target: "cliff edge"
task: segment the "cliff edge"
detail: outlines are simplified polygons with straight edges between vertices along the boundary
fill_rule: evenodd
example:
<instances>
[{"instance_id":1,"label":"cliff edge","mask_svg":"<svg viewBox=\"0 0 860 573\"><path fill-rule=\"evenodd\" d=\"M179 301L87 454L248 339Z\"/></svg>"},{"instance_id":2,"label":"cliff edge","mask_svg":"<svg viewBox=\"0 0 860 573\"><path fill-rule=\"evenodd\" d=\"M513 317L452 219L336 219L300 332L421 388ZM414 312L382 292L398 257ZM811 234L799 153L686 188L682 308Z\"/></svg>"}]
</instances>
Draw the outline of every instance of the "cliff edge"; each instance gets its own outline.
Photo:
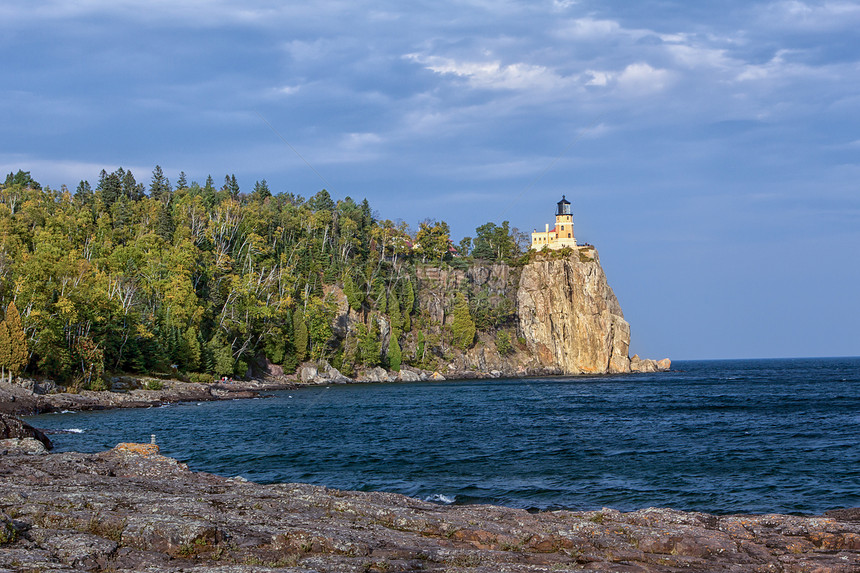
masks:
<instances>
[{"instance_id":1,"label":"cliff edge","mask_svg":"<svg viewBox=\"0 0 860 573\"><path fill-rule=\"evenodd\" d=\"M526 265L521 274L517 296L518 327L530 350L544 366L556 366L566 374L627 373L632 370L628 355L630 340L630 329L615 295L608 283L595 251L591 250L589 255L537 260Z\"/></svg>"}]
</instances>

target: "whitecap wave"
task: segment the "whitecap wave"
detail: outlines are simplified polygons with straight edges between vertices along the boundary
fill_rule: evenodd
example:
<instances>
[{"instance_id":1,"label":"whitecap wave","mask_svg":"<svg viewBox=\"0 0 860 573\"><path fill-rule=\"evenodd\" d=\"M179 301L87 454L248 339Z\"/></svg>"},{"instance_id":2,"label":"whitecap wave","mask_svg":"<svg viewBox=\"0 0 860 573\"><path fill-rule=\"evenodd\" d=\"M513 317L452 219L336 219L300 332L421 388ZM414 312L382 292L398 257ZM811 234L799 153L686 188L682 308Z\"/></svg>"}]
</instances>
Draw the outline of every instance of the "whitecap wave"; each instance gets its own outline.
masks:
<instances>
[{"instance_id":1,"label":"whitecap wave","mask_svg":"<svg viewBox=\"0 0 860 573\"><path fill-rule=\"evenodd\" d=\"M456 496L449 496L442 494L434 494L424 499L430 502L439 503L447 505L453 504L456 500Z\"/></svg>"},{"instance_id":2,"label":"whitecap wave","mask_svg":"<svg viewBox=\"0 0 860 573\"><path fill-rule=\"evenodd\" d=\"M67 429L61 430L66 433L81 434L85 432L85 430L84 429L76 428L71 428Z\"/></svg>"}]
</instances>

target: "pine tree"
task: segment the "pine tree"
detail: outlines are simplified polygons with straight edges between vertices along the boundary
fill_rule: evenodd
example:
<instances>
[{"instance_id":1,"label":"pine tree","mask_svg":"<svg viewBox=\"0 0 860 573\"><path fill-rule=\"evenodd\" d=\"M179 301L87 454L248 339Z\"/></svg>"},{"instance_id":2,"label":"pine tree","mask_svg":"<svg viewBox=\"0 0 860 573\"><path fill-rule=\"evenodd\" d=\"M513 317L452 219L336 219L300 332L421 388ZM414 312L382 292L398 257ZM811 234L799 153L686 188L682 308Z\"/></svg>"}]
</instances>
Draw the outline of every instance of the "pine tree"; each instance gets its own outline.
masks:
<instances>
[{"instance_id":1,"label":"pine tree","mask_svg":"<svg viewBox=\"0 0 860 573\"><path fill-rule=\"evenodd\" d=\"M392 335L393 338L398 338L402 331L403 324L399 301L395 291L392 291L388 300L388 312Z\"/></svg>"},{"instance_id":2,"label":"pine tree","mask_svg":"<svg viewBox=\"0 0 860 573\"><path fill-rule=\"evenodd\" d=\"M304 315L301 309L297 309L293 314L294 345L296 350L296 356L299 361L300 362L304 360L307 354L308 340L308 330L304 319Z\"/></svg>"},{"instance_id":3,"label":"pine tree","mask_svg":"<svg viewBox=\"0 0 860 573\"><path fill-rule=\"evenodd\" d=\"M464 351L472 345L476 332L476 325L470 313L468 302L462 292L457 292L454 303L452 327L453 343L454 346Z\"/></svg>"},{"instance_id":4,"label":"pine tree","mask_svg":"<svg viewBox=\"0 0 860 573\"><path fill-rule=\"evenodd\" d=\"M176 184L176 189L184 189L188 187L187 179L186 175L184 171L180 171L180 174Z\"/></svg>"},{"instance_id":5,"label":"pine tree","mask_svg":"<svg viewBox=\"0 0 860 573\"><path fill-rule=\"evenodd\" d=\"M7 308L5 322L9 338L9 362L10 382L12 376L16 376L23 370L27 363L29 358L26 336L20 317L14 302L11 302Z\"/></svg>"},{"instance_id":6,"label":"pine tree","mask_svg":"<svg viewBox=\"0 0 860 573\"><path fill-rule=\"evenodd\" d=\"M5 321L0 321L0 381L4 381L6 372L10 370L11 360L11 340L9 334L8 328Z\"/></svg>"},{"instance_id":7,"label":"pine tree","mask_svg":"<svg viewBox=\"0 0 860 573\"><path fill-rule=\"evenodd\" d=\"M388 358L389 366L392 371L400 371L402 358L402 353L396 337L392 331L389 343L388 354Z\"/></svg>"},{"instance_id":8,"label":"pine tree","mask_svg":"<svg viewBox=\"0 0 860 573\"><path fill-rule=\"evenodd\" d=\"M171 190L169 180L165 177L161 167L157 165L153 171L150 189L150 197L165 203L169 202L171 197Z\"/></svg>"}]
</instances>

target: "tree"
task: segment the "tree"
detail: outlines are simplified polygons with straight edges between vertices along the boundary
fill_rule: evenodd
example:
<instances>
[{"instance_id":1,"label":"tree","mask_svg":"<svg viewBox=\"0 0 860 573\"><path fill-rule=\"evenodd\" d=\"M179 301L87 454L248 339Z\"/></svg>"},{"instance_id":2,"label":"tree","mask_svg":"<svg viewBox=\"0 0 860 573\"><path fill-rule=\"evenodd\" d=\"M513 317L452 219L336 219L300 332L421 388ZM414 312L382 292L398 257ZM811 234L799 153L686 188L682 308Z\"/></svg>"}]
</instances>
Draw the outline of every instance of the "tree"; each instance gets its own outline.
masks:
<instances>
[{"instance_id":1,"label":"tree","mask_svg":"<svg viewBox=\"0 0 860 573\"><path fill-rule=\"evenodd\" d=\"M96 188L96 195L101 201L106 211L112 206L122 194L122 182L119 173L115 172L109 174L103 169L100 174L99 181Z\"/></svg>"},{"instance_id":2,"label":"tree","mask_svg":"<svg viewBox=\"0 0 860 573\"><path fill-rule=\"evenodd\" d=\"M335 209L335 204L327 190L323 189L307 201L307 205L313 212L326 211L331 211Z\"/></svg>"},{"instance_id":3,"label":"tree","mask_svg":"<svg viewBox=\"0 0 860 573\"><path fill-rule=\"evenodd\" d=\"M79 204L83 206L88 206L92 204L94 197L92 189L88 181L84 180L81 180L76 189L74 196L74 200Z\"/></svg>"},{"instance_id":4,"label":"tree","mask_svg":"<svg viewBox=\"0 0 860 573\"><path fill-rule=\"evenodd\" d=\"M180 174L176 184L176 189L184 189L188 188L187 178L186 175L184 171L180 171Z\"/></svg>"},{"instance_id":5,"label":"tree","mask_svg":"<svg viewBox=\"0 0 860 573\"><path fill-rule=\"evenodd\" d=\"M5 321L0 321L0 381L5 380L6 371L10 371L11 359L11 341L8 329Z\"/></svg>"},{"instance_id":6,"label":"tree","mask_svg":"<svg viewBox=\"0 0 860 573\"><path fill-rule=\"evenodd\" d=\"M415 238L415 250L422 258L422 260L437 260L441 262L449 255L450 241L450 230L448 225L445 221L440 222L425 220L419 224L419 228Z\"/></svg>"},{"instance_id":7,"label":"tree","mask_svg":"<svg viewBox=\"0 0 860 573\"><path fill-rule=\"evenodd\" d=\"M476 331L476 325L470 313L468 302L462 292L457 292L455 298L453 310L452 333L453 338L452 342L454 346L464 351L471 347L475 337Z\"/></svg>"},{"instance_id":8,"label":"tree","mask_svg":"<svg viewBox=\"0 0 860 573\"><path fill-rule=\"evenodd\" d=\"M476 236L473 242L472 257L498 262L509 262L520 254L515 230L511 230L508 221L504 221L500 227L491 222L484 224L476 229Z\"/></svg>"},{"instance_id":9,"label":"tree","mask_svg":"<svg viewBox=\"0 0 860 573\"><path fill-rule=\"evenodd\" d=\"M307 306L307 310L306 314L308 327L308 337L311 344L311 358L315 360L321 359L325 353L328 343L333 336L332 322L336 313L336 308L333 302L316 297L312 297Z\"/></svg>"},{"instance_id":10,"label":"tree","mask_svg":"<svg viewBox=\"0 0 860 573\"><path fill-rule=\"evenodd\" d=\"M30 188L36 190L41 190L41 185L36 181L32 179L29 171L26 172L19 169L16 173L9 173L5 180L4 186L8 188L14 185L17 185L23 188Z\"/></svg>"},{"instance_id":11,"label":"tree","mask_svg":"<svg viewBox=\"0 0 860 573\"><path fill-rule=\"evenodd\" d=\"M301 309L296 309L293 313L292 318L293 322L294 344L296 352L296 357L299 362L303 361L306 358L308 345L308 331L306 323L305 324L304 314Z\"/></svg>"},{"instance_id":12,"label":"tree","mask_svg":"<svg viewBox=\"0 0 860 573\"><path fill-rule=\"evenodd\" d=\"M26 335L21 322L20 316L13 301L7 306L5 324L8 332L9 342L9 356L8 367L11 381L12 376L17 376L27 364L29 357Z\"/></svg>"},{"instance_id":13,"label":"tree","mask_svg":"<svg viewBox=\"0 0 860 573\"><path fill-rule=\"evenodd\" d=\"M169 181L165 176L160 166L158 164L153 171L149 192L150 198L151 198L166 204L171 200L171 189Z\"/></svg>"},{"instance_id":14,"label":"tree","mask_svg":"<svg viewBox=\"0 0 860 573\"><path fill-rule=\"evenodd\" d=\"M402 352L397 340L392 331L392 335L390 338L388 350L388 358L389 368L394 371L400 371L402 359Z\"/></svg>"},{"instance_id":15,"label":"tree","mask_svg":"<svg viewBox=\"0 0 860 573\"><path fill-rule=\"evenodd\" d=\"M252 197L256 200L261 201L271 196L271 192L265 179L255 182L254 190L252 193Z\"/></svg>"}]
</instances>

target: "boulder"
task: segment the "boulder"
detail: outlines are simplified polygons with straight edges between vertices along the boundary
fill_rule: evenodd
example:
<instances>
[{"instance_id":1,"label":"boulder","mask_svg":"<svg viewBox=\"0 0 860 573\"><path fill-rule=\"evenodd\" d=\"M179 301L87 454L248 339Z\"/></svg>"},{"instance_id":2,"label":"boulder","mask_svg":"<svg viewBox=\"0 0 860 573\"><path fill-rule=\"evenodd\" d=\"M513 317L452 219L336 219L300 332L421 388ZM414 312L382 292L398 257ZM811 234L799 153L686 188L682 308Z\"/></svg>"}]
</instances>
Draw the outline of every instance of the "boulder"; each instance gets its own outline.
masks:
<instances>
[{"instance_id":1,"label":"boulder","mask_svg":"<svg viewBox=\"0 0 860 573\"><path fill-rule=\"evenodd\" d=\"M48 450L42 442L34 438L11 438L9 439L0 439L0 454L11 454L16 455L25 454L30 455L47 454Z\"/></svg>"},{"instance_id":2,"label":"boulder","mask_svg":"<svg viewBox=\"0 0 860 573\"><path fill-rule=\"evenodd\" d=\"M630 372L646 373L657 372L658 370L657 362L652 359L641 359L638 355L634 355L630 360Z\"/></svg>"},{"instance_id":3,"label":"boulder","mask_svg":"<svg viewBox=\"0 0 860 573\"><path fill-rule=\"evenodd\" d=\"M420 373L404 367L398 374L398 380L402 382L417 382L421 380L421 376Z\"/></svg>"},{"instance_id":4,"label":"boulder","mask_svg":"<svg viewBox=\"0 0 860 573\"><path fill-rule=\"evenodd\" d=\"M445 381L446 379L442 374L437 371L435 371L430 375L428 379L432 381Z\"/></svg>"},{"instance_id":5,"label":"boulder","mask_svg":"<svg viewBox=\"0 0 860 573\"><path fill-rule=\"evenodd\" d=\"M364 372L361 378L363 381L370 382L386 382L390 381L388 373L385 369L378 366L365 371Z\"/></svg>"},{"instance_id":6,"label":"boulder","mask_svg":"<svg viewBox=\"0 0 860 573\"><path fill-rule=\"evenodd\" d=\"M329 365L326 371L326 375L327 381L332 383L339 384L343 384L352 383L353 379L343 375L340 371L333 367Z\"/></svg>"},{"instance_id":7,"label":"boulder","mask_svg":"<svg viewBox=\"0 0 860 573\"><path fill-rule=\"evenodd\" d=\"M0 414L0 440L19 439L33 439L42 443L45 449L49 450L53 448L51 441L43 432L16 418L4 414Z\"/></svg>"},{"instance_id":8,"label":"boulder","mask_svg":"<svg viewBox=\"0 0 860 573\"><path fill-rule=\"evenodd\" d=\"M658 370L663 371L667 371L671 369L671 360L667 358L665 358L658 361L657 362L657 366Z\"/></svg>"},{"instance_id":9,"label":"boulder","mask_svg":"<svg viewBox=\"0 0 860 573\"><path fill-rule=\"evenodd\" d=\"M299 374L299 378L302 383L310 383L314 382L317 377L319 372L316 366L312 365L305 365L300 368Z\"/></svg>"}]
</instances>

